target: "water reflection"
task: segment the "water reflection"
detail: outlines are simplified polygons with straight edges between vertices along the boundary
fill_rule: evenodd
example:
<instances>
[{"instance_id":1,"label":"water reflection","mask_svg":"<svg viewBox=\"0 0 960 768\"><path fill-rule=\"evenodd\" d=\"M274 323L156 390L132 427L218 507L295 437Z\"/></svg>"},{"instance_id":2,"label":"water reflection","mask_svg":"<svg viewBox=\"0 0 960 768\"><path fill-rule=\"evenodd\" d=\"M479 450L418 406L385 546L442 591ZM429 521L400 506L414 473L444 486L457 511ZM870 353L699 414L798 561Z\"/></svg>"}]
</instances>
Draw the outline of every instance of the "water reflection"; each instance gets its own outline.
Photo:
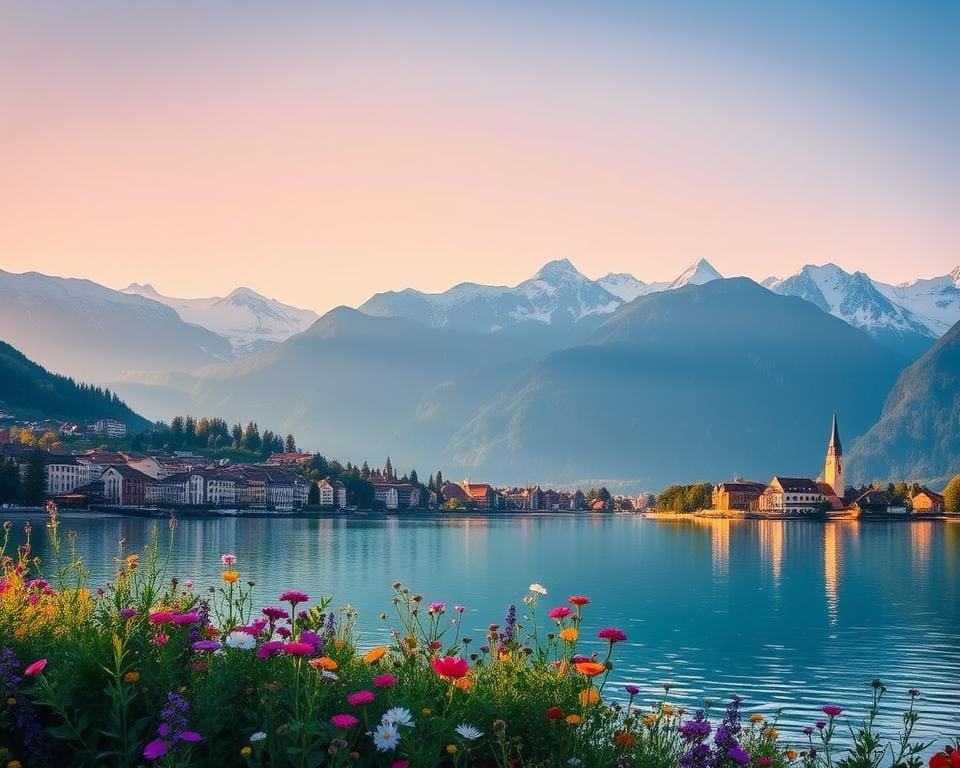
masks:
<instances>
[{"instance_id":1,"label":"water reflection","mask_svg":"<svg viewBox=\"0 0 960 768\"><path fill-rule=\"evenodd\" d=\"M836 626L839 618L839 590L841 546L837 523L827 523L824 528L823 560L825 592L828 618L830 626Z\"/></svg>"}]
</instances>

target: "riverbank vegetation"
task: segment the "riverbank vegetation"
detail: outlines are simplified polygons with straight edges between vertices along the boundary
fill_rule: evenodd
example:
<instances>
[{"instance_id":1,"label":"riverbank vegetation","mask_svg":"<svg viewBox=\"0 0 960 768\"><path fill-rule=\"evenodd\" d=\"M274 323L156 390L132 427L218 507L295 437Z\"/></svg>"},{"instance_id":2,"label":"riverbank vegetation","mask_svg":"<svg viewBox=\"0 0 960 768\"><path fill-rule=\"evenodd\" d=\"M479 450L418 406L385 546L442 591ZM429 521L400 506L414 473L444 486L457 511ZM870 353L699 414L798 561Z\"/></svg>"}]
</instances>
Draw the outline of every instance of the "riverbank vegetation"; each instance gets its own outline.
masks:
<instances>
[{"instance_id":1,"label":"riverbank vegetation","mask_svg":"<svg viewBox=\"0 0 960 768\"><path fill-rule=\"evenodd\" d=\"M650 681L614 685L618 646L628 637L616 626L585 635L584 620L592 605L587 595L555 597L537 583L498 621L477 636L466 630L464 606L434 602L395 582L391 610L383 614L382 645L360 647L356 611L294 589L264 598L255 594L256 567L224 552L217 585L194 584L166 571L176 533L174 520L141 549L118 541L115 577L101 589L89 584L80 557L83 545L72 533L62 534L55 507L50 507L47 531L53 555L45 564L32 557L30 525L21 534L4 525L0 592L0 767L29 768L36 766L384 766L388 768L523 768L536 766L564 768L732 768L747 766L866 768L883 764L917 768L938 748L929 765L951 766L954 753L912 739L919 692L912 691L901 734L878 734L875 719L886 688L874 681L874 706L864 722L853 721L853 749L839 749L833 735L849 721L841 706L825 702L822 719L798 734L780 733L775 712L760 712L738 697L690 711L670 703L670 685L658 687L656 705L638 706L638 694L650 694Z\"/></svg>"}]
</instances>

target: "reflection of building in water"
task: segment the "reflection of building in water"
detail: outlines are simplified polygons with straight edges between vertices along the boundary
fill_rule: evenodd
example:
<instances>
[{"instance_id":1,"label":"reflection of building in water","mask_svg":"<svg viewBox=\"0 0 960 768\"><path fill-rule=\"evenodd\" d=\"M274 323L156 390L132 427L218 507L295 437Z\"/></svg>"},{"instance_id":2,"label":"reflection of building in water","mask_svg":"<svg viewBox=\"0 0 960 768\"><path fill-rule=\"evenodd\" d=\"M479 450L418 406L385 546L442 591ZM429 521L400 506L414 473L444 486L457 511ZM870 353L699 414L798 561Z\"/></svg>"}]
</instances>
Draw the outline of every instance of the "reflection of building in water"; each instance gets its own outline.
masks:
<instances>
[{"instance_id":1,"label":"reflection of building in water","mask_svg":"<svg viewBox=\"0 0 960 768\"><path fill-rule=\"evenodd\" d=\"M841 545L838 533L838 527L836 523L828 523L824 528L824 568L825 592L829 622L831 626L837 625L839 608L839 574L841 554Z\"/></svg>"},{"instance_id":2,"label":"reflection of building in water","mask_svg":"<svg viewBox=\"0 0 960 768\"><path fill-rule=\"evenodd\" d=\"M769 560L774 586L779 586L782 572L784 529L785 521L773 520L761 520L759 524L759 533L762 556L765 562Z\"/></svg>"},{"instance_id":3,"label":"reflection of building in water","mask_svg":"<svg viewBox=\"0 0 960 768\"><path fill-rule=\"evenodd\" d=\"M926 565L929 559L932 535L933 523L929 521L914 521L910 524L911 538L911 549L912 559L915 565Z\"/></svg>"},{"instance_id":4,"label":"reflection of building in water","mask_svg":"<svg viewBox=\"0 0 960 768\"><path fill-rule=\"evenodd\" d=\"M729 565L729 553L730 521L725 519L711 520L712 538L712 557L713 577L715 582L727 579Z\"/></svg>"}]
</instances>

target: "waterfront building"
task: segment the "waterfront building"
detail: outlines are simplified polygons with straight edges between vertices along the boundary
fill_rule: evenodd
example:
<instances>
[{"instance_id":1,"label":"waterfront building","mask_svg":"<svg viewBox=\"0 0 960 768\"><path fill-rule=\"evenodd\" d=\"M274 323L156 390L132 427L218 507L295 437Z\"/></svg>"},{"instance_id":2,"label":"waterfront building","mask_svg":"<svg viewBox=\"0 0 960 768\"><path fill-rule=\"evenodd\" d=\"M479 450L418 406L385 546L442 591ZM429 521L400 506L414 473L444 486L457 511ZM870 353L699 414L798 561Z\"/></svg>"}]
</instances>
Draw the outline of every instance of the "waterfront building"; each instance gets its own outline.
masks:
<instances>
[{"instance_id":1,"label":"waterfront building","mask_svg":"<svg viewBox=\"0 0 960 768\"><path fill-rule=\"evenodd\" d=\"M809 478L802 478L775 476L757 500L757 511L766 516L789 517L811 516L820 513L825 498L817 482Z\"/></svg>"},{"instance_id":2,"label":"waterfront building","mask_svg":"<svg viewBox=\"0 0 960 768\"><path fill-rule=\"evenodd\" d=\"M44 452L43 456L45 465L46 483L46 494L53 496L58 496L71 492L88 481L87 472L72 454L56 454Z\"/></svg>"},{"instance_id":3,"label":"waterfront building","mask_svg":"<svg viewBox=\"0 0 960 768\"><path fill-rule=\"evenodd\" d=\"M125 506L144 506L146 502L146 489L148 485L156 484L157 480L125 464L110 465L104 472L101 478L103 485L103 496L107 503Z\"/></svg>"},{"instance_id":4,"label":"waterfront building","mask_svg":"<svg viewBox=\"0 0 960 768\"><path fill-rule=\"evenodd\" d=\"M934 492L927 488L923 487L914 493L911 499L911 504L914 514L925 514L936 515L943 514L944 510L944 497L940 494Z\"/></svg>"},{"instance_id":5,"label":"waterfront building","mask_svg":"<svg viewBox=\"0 0 960 768\"><path fill-rule=\"evenodd\" d=\"M767 487L764 483L751 481L736 480L731 482L720 483L714 486L711 495L711 506L712 510L731 511L749 511Z\"/></svg>"},{"instance_id":6,"label":"waterfront building","mask_svg":"<svg viewBox=\"0 0 960 768\"><path fill-rule=\"evenodd\" d=\"M317 482L318 492L318 500L319 506L332 508L335 504L335 493L334 486L328 480L324 479Z\"/></svg>"}]
</instances>

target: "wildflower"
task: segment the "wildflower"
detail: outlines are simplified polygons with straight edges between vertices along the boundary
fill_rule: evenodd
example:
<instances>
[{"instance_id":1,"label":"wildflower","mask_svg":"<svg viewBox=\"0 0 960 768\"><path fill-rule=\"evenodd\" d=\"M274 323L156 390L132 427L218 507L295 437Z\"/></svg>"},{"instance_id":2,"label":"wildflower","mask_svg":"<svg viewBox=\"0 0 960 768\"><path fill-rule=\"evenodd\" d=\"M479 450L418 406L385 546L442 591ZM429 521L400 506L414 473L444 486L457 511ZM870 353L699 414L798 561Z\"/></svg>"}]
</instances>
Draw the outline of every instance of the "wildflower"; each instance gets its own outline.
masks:
<instances>
[{"instance_id":1,"label":"wildflower","mask_svg":"<svg viewBox=\"0 0 960 768\"><path fill-rule=\"evenodd\" d=\"M661 709L662 713L666 716L670 716L674 713L674 709L671 705L664 703L666 704L662 704Z\"/></svg>"},{"instance_id":2,"label":"wildflower","mask_svg":"<svg viewBox=\"0 0 960 768\"><path fill-rule=\"evenodd\" d=\"M363 657L363 661L368 664L373 664L380 660L387 652L387 647L383 646L379 646L368 651Z\"/></svg>"},{"instance_id":3,"label":"wildflower","mask_svg":"<svg viewBox=\"0 0 960 768\"><path fill-rule=\"evenodd\" d=\"M532 583L529 588L530 592L535 594L542 595L546 595L547 591L545 587L538 583Z\"/></svg>"},{"instance_id":4,"label":"wildflower","mask_svg":"<svg viewBox=\"0 0 960 768\"><path fill-rule=\"evenodd\" d=\"M606 669L605 665L598 662L588 661L574 663L574 669L580 674L590 677L596 676L602 674Z\"/></svg>"},{"instance_id":5,"label":"wildflower","mask_svg":"<svg viewBox=\"0 0 960 768\"><path fill-rule=\"evenodd\" d=\"M384 752L394 750L398 745L400 738L397 727L392 723L381 722L376 728L373 734L373 739L374 745L378 751Z\"/></svg>"},{"instance_id":6,"label":"wildflower","mask_svg":"<svg viewBox=\"0 0 960 768\"><path fill-rule=\"evenodd\" d=\"M574 726L580 725L583 721L583 719L580 715L576 714L570 714L565 718L565 722L569 725Z\"/></svg>"},{"instance_id":7,"label":"wildflower","mask_svg":"<svg viewBox=\"0 0 960 768\"><path fill-rule=\"evenodd\" d=\"M220 642L211 640L201 640L193 643L192 648L197 651L202 652L210 652L218 650L222 647Z\"/></svg>"},{"instance_id":8,"label":"wildflower","mask_svg":"<svg viewBox=\"0 0 960 768\"><path fill-rule=\"evenodd\" d=\"M767 768L774 765L773 759L766 757L761 757L756 760L756 766L761 766Z\"/></svg>"},{"instance_id":9,"label":"wildflower","mask_svg":"<svg viewBox=\"0 0 960 768\"><path fill-rule=\"evenodd\" d=\"M232 584L238 581L240 576L238 571L231 570L227 570L222 573L222 578L224 582Z\"/></svg>"},{"instance_id":10,"label":"wildflower","mask_svg":"<svg viewBox=\"0 0 960 768\"><path fill-rule=\"evenodd\" d=\"M568 602L574 606L581 607L590 603L589 598L579 595L568 597Z\"/></svg>"},{"instance_id":11,"label":"wildflower","mask_svg":"<svg viewBox=\"0 0 960 768\"><path fill-rule=\"evenodd\" d=\"M245 758L249 757L252 753L252 748L248 745L246 745L240 749L240 755Z\"/></svg>"},{"instance_id":12,"label":"wildflower","mask_svg":"<svg viewBox=\"0 0 960 768\"><path fill-rule=\"evenodd\" d=\"M466 724L461 724L455 729L456 733L466 740L471 741L475 740L483 736L483 733L479 729L472 725Z\"/></svg>"},{"instance_id":13,"label":"wildflower","mask_svg":"<svg viewBox=\"0 0 960 768\"><path fill-rule=\"evenodd\" d=\"M237 563L237 557L233 554L221 554L220 560L223 566L231 566Z\"/></svg>"},{"instance_id":14,"label":"wildflower","mask_svg":"<svg viewBox=\"0 0 960 768\"><path fill-rule=\"evenodd\" d=\"M455 605L454 610L457 614L462 614L465 610L465 606L461 605Z\"/></svg>"},{"instance_id":15,"label":"wildflower","mask_svg":"<svg viewBox=\"0 0 960 768\"><path fill-rule=\"evenodd\" d=\"M762 723L765 719L763 715L759 713L753 713L750 717L751 722L756 723Z\"/></svg>"},{"instance_id":16,"label":"wildflower","mask_svg":"<svg viewBox=\"0 0 960 768\"><path fill-rule=\"evenodd\" d=\"M288 639L292 636L292 632L288 628L284 627L277 628L277 634L284 639Z\"/></svg>"},{"instance_id":17,"label":"wildflower","mask_svg":"<svg viewBox=\"0 0 960 768\"><path fill-rule=\"evenodd\" d=\"M337 662L333 659L327 656L321 656L308 662L311 667L318 670L334 671L338 668Z\"/></svg>"},{"instance_id":18,"label":"wildflower","mask_svg":"<svg viewBox=\"0 0 960 768\"><path fill-rule=\"evenodd\" d=\"M577 629L573 627L568 627L561 630L558 635L564 642L572 643L576 642L579 634Z\"/></svg>"},{"instance_id":19,"label":"wildflower","mask_svg":"<svg viewBox=\"0 0 960 768\"><path fill-rule=\"evenodd\" d=\"M289 602L294 607L300 603L306 602L309 600L309 596L305 593L298 591L286 591L279 596L279 600L282 602Z\"/></svg>"},{"instance_id":20,"label":"wildflower","mask_svg":"<svg viewBox=\"0 0 960 768\"><path fill-rule=\"evenodd\" d=\"M392 674L384 674L373 677L373 685L379 688L389 688L393 686L398 682L398 678Z\"/></svg>"},{"instance_id":21,"label":"wildflower","mask_svg":"<svg viewBox=\"0 0 960 768\"><path fill-rule=\"evenodd\" d=\"M22 764L17 760L12 760L7 763L7 768L22 768Z\"/></svg>"},{"instance_id":22,"label":"wildflower","mask_svg":"<svg viewBox=\"0 0 960 768\"><path fill-rule=\"evenodd\" d=\"M439 601L435 601L430 604L428 611L428 613L435 614L441 614L445 612L446 606L444 602Z\"/></svg>"},{"instance_id":23,"label":"wildflower","mask_svg":"<svg viewBox=\"0 0 960 768\"><path fill-rule=\"evenodd\" d=\"M832 718L838 716L843 712L842 708L836 705L826 705L822 707L822 711L827 715Z\"/></svg>"},{"instance_id":24,"label":"wildflower","mask_svg":"<svg viewBox=\"0 0 960 768\"><path fill-rule=\"evenodd\" d=\"M629 684L624 686L624 690L629 696L633 697L639 694L641 689L638 685Z\"/></svg>"},{"instance_id":25,"label":"wildflower","mask_svg":"<svg viewBox=\"0 0 960 768\"><path fill-rule=\"evenodd\" d=\"M175 615L172 620L173 623L179 625L185 625L197 622L200 618L198 612L190 612L188 613Z\"/></svg>"},{"instance_id":26,"label":"wildflower","mask_svg":"<svg viewBox=\"0 0 960 768\"><path fill-rule=\"evenodd\" d=\"M120 617L127 619L134 618L137 614L137 610L130 608L125 608L119 611Z\"/></svg>"},{"instance_id":27,"label":"wildflower","mask_svg":"<svg viewBox=\"0 0 960 768\"><path fill-rule=\"evenodd\" d=\"M198 743L203 739L202 735L196 732L192 731L183 731L178 735L178 739L190 743Z\"/></svg>"},{"instance_id":28,"label":"wildflower","mask_svg":"<svg viewBox=\"0 0 960 768\"><path fill-rule=\"evenodd\" d=\"M315 647L309 643L297 642L288 642L283 646L283 651L288 654L298 656L305 656L310 655L315 652Z\"/></svg>"},{"instance_id":29,"label":"wildflower","mask_svg":"<svg viewBox=\"0 0 960 768\"><path fill-rule=\"evenodd\" d=\"M407 709L403 707L393 707L385 712L381 719L382 722L405 727L413 727L414 723L412 717L412 713ZM429 709L425 709L421 713L428 717L431 713Z\"/></svg>"},{"instance_id":30,"label":"wildflower","mask_svg":"<svg viewBox=\"0 0 960 768\"><path fill-rule=\"evenodd\" d=\"M827 725L826 721L818 721L815 723L815 727L819 730L823 730L826 726Z\"/></svg>"},{"instance_id":31,"label":"wildflower","mask_svg":"<svg viewBox=\"0 0 960 768\"><path fill-rule=\"evenodd\" d=\"M579 695L580 704L585 707L599 703L600 699L599 691L593 687L582 690Z\"/></svg>"},{"instance_id":32,"label":"wildflower","mask_svg":"<svg viewBox=\"0 0 960 768\"><path fill-rule=\"evenodd\" d=\"M658 719L655 714L648 714L644 716L642 721L644 725L648 727L652 727L656 724Z\"/></svg>"},{"instance_id":33,"label":"wildflower","mask_svg":"<svg viewBox=\"0 0 960 768\"><path fill-rule=\"evenodd\" d=\"M451 743L447 745L445 749L448 754L454 754L456 753L458 749L456 745Z\"/></svg>"},{"instance_id":34,"label":"wildflower","mask_svg":"<svg viewBox=\"0 0 960 768\"><path fill-rule=\"evenodd\" d=\"M564 717L563 710L559 707L551 707L546 710L546 716L548 720L559 720Z\"/></svg>"},{"instance_id":35,"label":"wildflower","mask_svg":"<svg viewBox=\"0 0 960 768\"><path fill-rule=\"evenodd\" d=\"M149 620L151 624L160 624L172 622L177 614L172 611L159 611L149 614Z\"/></svg>"},{"instance_id":36,"label":"wildflower","mask_svg":"<svg viewBox=\"0 0 960 768\"><path fill-rule=\"evenodd\" d=\"M251 735L249 739L251 743L256 743L266 739L268 735L262 731L258 731Z\"/></svg>"},{"instance_id":37,"label":"wildflower","mask_svg":"<svg viewBox=\"0 0 960 768\"><path fill-rule=\"evenodd\" d=\"M619 747L628 748L635 746L636 742L636 738L628 731L621 730L614 733L613 738L614 743Z\"/></svg>"},{"instance_id":38,"label":"wildflower","mask_svg":"<svg viewBox=\"0 0 960 768\"><path fill-rule=\"evenodd\" d=\"M454 686L459 689L465 691L469 691L473 690L474 686L474 682L468 678L464 677L454 681Z\"/></svg>"},{"instance_id":39,"label":"wildflower","mask_svg":"<svg viewBox=\"0 0 960 768\"><path fill-rule=\"evenodd\" d=\"M332 716L330 719L331 724L340 729L348 729L358 724L359 722L358 718L348 713L342 713Z\"/></svg>"},{"instance_id":40,"label":"wildflower","mask_svg":"<svg viewBox=\"0 0 960 768\"><path fill-rule=\"evenodd\" d=\"M262 609L262 613L270 619L273 620L277 620L288 619L290 616L288 612L281 608L268 606Z\"/></svg>"},{"instance_id":41,"label":"wildflower","mask_svg":"<svg viewBox=\"0 0 960 768\"><path fill-rule=\"evenodd\" d=\"M131 554L126 557L125 563L127 567L132 570L136 568L139 562L139 554Z\"/></svg>"},{"instance_id":42,"label":"wildflower","mask_svg":"<svg viewBox=\"0 0 960 768\"><path fill-rule=\"evenodd\" d=\"M257 650L257 657L260 659L268 659L282 651L284 644L282 641L275 640L273 641L268 641L260 645Z\"/></svg>"},{"instance_id":43,"label":"wildflower","mask_svg":"<svg viewBox=\"0 0 960 768\"><path fill-rule=\"evenodd\" d=\"M230 632L226 637L225 644L231 648L243 650L252 650L256 645L256 639L251 635L244 632L235 630Z\"/></svg>"},{"instance_id":44,"label":"wildflower","mask_svg":"<svg viewBox=\"0 0 960 768\"><path fill-rule=\"evenodd\" d=\"M346 700L353 706L361 706L370 703L375 700L375 696L370 690L362 690L351 694L347 695Z\"/></svg>"},{"instance_id":45,"label":"wildflower","mask_svg":"<svg viewBox=\"0 0 960 768\"><path fill-rule=\"evenodd\" d=\"M609 627L600 630L597 634L598 638L608 640L611 645L618 642L627 640L626 634L622 630L615 628Z\"/></svg>"},{"instance_id":46,"label":"wildflower","mask_svg":"<svg viewBox=\"0 0 960 768\"><path fill-rule=\"evenodd\" d=\"M727 752L727 756L735 762L741 765L745 765L749 764L750 760L749 754L741 747L737 745L733 745Z\"/></svg>"},{"instance_id":47,"label":"wildflower","mask_svg":"<svg viewBox=\"0 0 960 768\"><path fill-rule=\"evenodd\" d=\"M153 644L157 646L161 646L165 644L169 641L169 635L165 633L159 633L152 637L150 641Z\"/></svg>"},{"instance_id":48,"label":"wildflower","mask_svg":"<svg viewBox=\"0 0 960 768\"><path fill-rule=\"evenodd\" d=\"M457 657L443 657L432 660L432 666L435 672L441 677L451 679L456 679L464 677L469 671L469 666L465 659Z\"/></svg>"},{"instance_id":49,"label":"wildflower","mask_svg":"<svg viewBox=\"0 0 960 768\"><path fill-rule=\"evenodd\" d=\"M565 606L561 606L551 609L548 613L548 617L558 621L568 617L571 613L570 609Z\"/></svg>"},{"instance_id":50,"label":"wildflower","mask_svg":"<svg viewBox=\"0 0 960 768\"><path fill-rule=\"evenodd\" d=\"M813 727L811 726L805 726L803 729L803 733L808 736L812 734L813 732Z\"/></svg>"},{"instance_id":51,"label":"wildflower","mask_svg":"<svg viewBox=\"0 0 960 768\"><path fill-rule=\"evenodd\" d=\"M391 768L409 768L410 764L409 760L398 760L392 764Z\"/></svg>"},{"instance_id":52,"label":"wildflower","mask_svg":"<svg viewBox=\"0 0 960 768\"><path fill-rule=\"evenodd\" d=\"M138 682L140 679L140 673L135 671L129 671L122 676L125 683L132 684Z\"/></svg>"},{"instance_id":53,"label":"wildflower","mask_svg":"<svg viewBox=\"0 0 960 768\"><path fill-rule=\"evenodd\" d=\"M421 715L428 717L432 714L432 710L426 707L421 709Z\"/></svg>"},{"instance_id":54,"label":"wildflower","mask_svg":"<svg viewBox=\"0 0 960 768\"><path fill-rule=\"evenodd\" d=\"M24 672L24 676L31 677L43 671L47 664L47 659L40 659L27 666Z\"/></svg>"},{"instance_id":55,"label":"wildflower","mask_svg":"<svg viewBox=\"0 0 960 768\"><path fill-rule=\"evenodd\" d=\"M157 739L148 743L143 750L143 756L149 760L155 760L166 754L169 748L167 742L161 739Z\"/></svg>"},{"instance_id":56,"label":"wildflower","mask_svg":"<svg viewBox=\"0 0 960 768\"><path fill-rule=\"evenodd\" d=\"M797 759L798 755L797 751L793 749L787 749L785 753L786 756L789 761L793 761Z\"/></svg>"}]
</instances>

